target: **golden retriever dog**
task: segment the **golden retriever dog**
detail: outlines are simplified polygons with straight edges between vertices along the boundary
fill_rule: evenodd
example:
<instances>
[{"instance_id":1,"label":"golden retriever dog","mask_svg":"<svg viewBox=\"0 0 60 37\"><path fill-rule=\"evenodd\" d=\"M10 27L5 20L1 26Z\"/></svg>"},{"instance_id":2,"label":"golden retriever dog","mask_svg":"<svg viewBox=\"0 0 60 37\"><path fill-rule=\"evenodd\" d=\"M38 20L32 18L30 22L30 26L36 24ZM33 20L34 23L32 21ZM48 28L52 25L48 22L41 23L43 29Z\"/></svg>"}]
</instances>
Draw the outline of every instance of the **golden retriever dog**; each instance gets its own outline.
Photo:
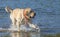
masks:
<instances>
[{"instance_id":1,"label":"golden retriever dog","mask_svg":"<svg viewBox=\"0 0 60 37\"><path fill-rule=\"evenodd\" d=\"M20 25L22 25L22 20L23 22L24 20L26 25L31 19L32 17L33 19L35 15L34 10L33 12L31 8L19 9L21 8L12 9L8 7L7 7L5 8L6 12L9 12L10 14L10 20L11 18L13 28L18 28L18 31L20 31Z\"/></svg>"}]
</instances>

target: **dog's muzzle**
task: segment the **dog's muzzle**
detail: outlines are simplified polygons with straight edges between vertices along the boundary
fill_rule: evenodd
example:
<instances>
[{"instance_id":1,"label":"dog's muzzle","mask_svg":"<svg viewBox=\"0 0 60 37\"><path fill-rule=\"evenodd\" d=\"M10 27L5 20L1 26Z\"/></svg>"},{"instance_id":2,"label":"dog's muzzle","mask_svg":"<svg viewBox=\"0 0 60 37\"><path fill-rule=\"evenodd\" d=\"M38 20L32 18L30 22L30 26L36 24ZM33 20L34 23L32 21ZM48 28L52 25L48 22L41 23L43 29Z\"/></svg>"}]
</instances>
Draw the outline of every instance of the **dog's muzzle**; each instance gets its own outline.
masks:
<instances>
[{"instance_id":1,"label":"dog's muzzle","mask_svg":"<svg viewBox=\"0 0 60 37\"><path fill-rule=\"evenodd\" d=\"M35 14L34 11L30 11L27 15L28 17L33 18L36 16L36 12Z\"/></svg>"},{"instance_id":2,"label":"dog's muzzle","mask_svg":"<svg viewBox=\"0 0 60 37\"><path fill-rule=\"evenodd\" d=\"M33 14L35 15L31 18L34 18L36 15L36 13Z\"/></svg>"}]
</instances>

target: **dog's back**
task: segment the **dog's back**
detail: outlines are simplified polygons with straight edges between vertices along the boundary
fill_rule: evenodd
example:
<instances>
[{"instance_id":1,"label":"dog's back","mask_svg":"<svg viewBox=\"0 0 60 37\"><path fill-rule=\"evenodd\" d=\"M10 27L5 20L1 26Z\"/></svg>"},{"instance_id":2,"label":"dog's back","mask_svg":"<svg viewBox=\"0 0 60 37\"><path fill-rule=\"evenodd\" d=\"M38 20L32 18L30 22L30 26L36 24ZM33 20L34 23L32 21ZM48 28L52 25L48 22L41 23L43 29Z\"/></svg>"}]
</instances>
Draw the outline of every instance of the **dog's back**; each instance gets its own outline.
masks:
<instances>
[{"instance_id":1,"label":"dog's back","mask_svg":"<svg viewBox=\"0 0 60 37\"><path fill-rule=\"evenodd\" d=\"M20 20L18 19L22 20L24 18L23 14L23 10L25 9L15 8L17 9L12 9L8 7L6 7L5 10L10 13L10 16L11 20L15 19L16 20Z\"/></svg>"},{"instance_id":2,"label":"dog's back","mask_svg":"<svg viewBox=\"0 0 60 37\"><path fill-rule=\"evenodd\" d=\"M13 10L12 14L14 18L14 19L18 20L19 19L23 19L24 15L23 17L23 9L17 8Z\"/></svg>"}]
</instances>

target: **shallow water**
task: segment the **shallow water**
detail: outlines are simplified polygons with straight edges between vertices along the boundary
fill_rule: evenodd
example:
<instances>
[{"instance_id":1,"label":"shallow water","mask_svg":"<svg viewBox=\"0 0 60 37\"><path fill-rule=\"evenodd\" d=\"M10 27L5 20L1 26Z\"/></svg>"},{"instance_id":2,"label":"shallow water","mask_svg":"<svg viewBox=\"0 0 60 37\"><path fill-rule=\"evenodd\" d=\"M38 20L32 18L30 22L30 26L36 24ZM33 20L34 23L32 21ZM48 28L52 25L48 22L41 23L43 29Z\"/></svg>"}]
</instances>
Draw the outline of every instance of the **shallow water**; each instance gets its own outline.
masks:
<instances>
[{"instance_id":1,"label":"shallow water","mask_svg":"<svg viewBox=\"0 0 60 37\"><path fill-rule=\"evenodd\" d=\"M0 37L40 37L40 33L34 32L1 32L1 33Z\"/></svg>"},{"instance_id":2,"label":"shallow water","mask_svg":"<svg viewBox=\"0 0 60 37\"><path fill-rule=\"evenodd\" d=\"M49 16L46 16L47 14L41 13L42 12L38 13L39 11L35 10L37 13L36 14L40 14L40 15L38 15L33 19L33 23L37 24L40 27L40 33L38 33L36 34L36 33L31 33L29 32L29 37L31 36L32 37L34 36L34 37L37 37L37 36L40 37L40 34L41 34L41 36L45 35L45 34L56 34L56 33L59 33L60 31L59 27L58 28L56 27L54 28L54 25L50 25L48 24L48 25L43 25L43 24L47 24L46 22L49 20L50 21L51 20L51 22L56 21L53 19L53 21L52 20L51 18L54 18L56 15L50 15L51 18L48 19L47 17ZM11 23L11 21L9 17L9 13L7 13L6 12L2 10L4 12L0 13L0 28L9 28ZM8 35L8 37L10 36L10 37L13 37L14 36L15 37L14 35L16 35L17 36L17 34L18 34L19 37L21 35L21 37L22 37L22 34L24 37L25 35L23 35L23 34L27 34L26 37L28 34L27 33L23 33L23 34L21 33L21 34L20 33L13 33L13 32L11 33L11 32L0 32L0 36L4 37ZM51 17L51 16L53 16L53 17ZM35 21L34 19L36 19ZM45 21L43 19L45 19ZM37 21L39 21L38 23ZM10 34L12 34L11 36ZM42 23L44 23L42 24ZM40 16L41 15L41 16ZM37 18L37 19L36 18ZM50 23L51 24L51 23ZM39 35L39 36L38 35Z\"/></svg>"}]
</instances>

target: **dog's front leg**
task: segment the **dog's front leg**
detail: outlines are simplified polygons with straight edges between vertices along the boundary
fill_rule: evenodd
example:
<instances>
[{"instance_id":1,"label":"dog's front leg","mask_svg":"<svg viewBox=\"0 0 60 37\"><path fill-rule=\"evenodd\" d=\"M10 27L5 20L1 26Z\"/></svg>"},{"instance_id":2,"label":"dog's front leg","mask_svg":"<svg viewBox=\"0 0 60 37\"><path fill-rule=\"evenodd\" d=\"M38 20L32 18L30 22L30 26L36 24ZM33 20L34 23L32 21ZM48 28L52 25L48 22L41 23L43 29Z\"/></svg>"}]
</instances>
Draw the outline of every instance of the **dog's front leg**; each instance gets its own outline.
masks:
<instances>
[{"instance_id":1,"label":"dog's front leg","mask_svg":"<svg viewBox=\"0 0 60 37\"><path fill-rule=\"evenodd\" d=\"M16 25L19 32L20 30L20 22L21 21L17 20Z\"/></svg>"},{"instance_id":2,"label":"dog's front leg","mask_svg":"<svg viewBox=\"0 0 60 37\"><path fill-rule=\"evenodd\" d=\"M12 21L12 27L15 28L16 28L16 20L15 19L11 19Z\"/></svg>"}]
</instances>

